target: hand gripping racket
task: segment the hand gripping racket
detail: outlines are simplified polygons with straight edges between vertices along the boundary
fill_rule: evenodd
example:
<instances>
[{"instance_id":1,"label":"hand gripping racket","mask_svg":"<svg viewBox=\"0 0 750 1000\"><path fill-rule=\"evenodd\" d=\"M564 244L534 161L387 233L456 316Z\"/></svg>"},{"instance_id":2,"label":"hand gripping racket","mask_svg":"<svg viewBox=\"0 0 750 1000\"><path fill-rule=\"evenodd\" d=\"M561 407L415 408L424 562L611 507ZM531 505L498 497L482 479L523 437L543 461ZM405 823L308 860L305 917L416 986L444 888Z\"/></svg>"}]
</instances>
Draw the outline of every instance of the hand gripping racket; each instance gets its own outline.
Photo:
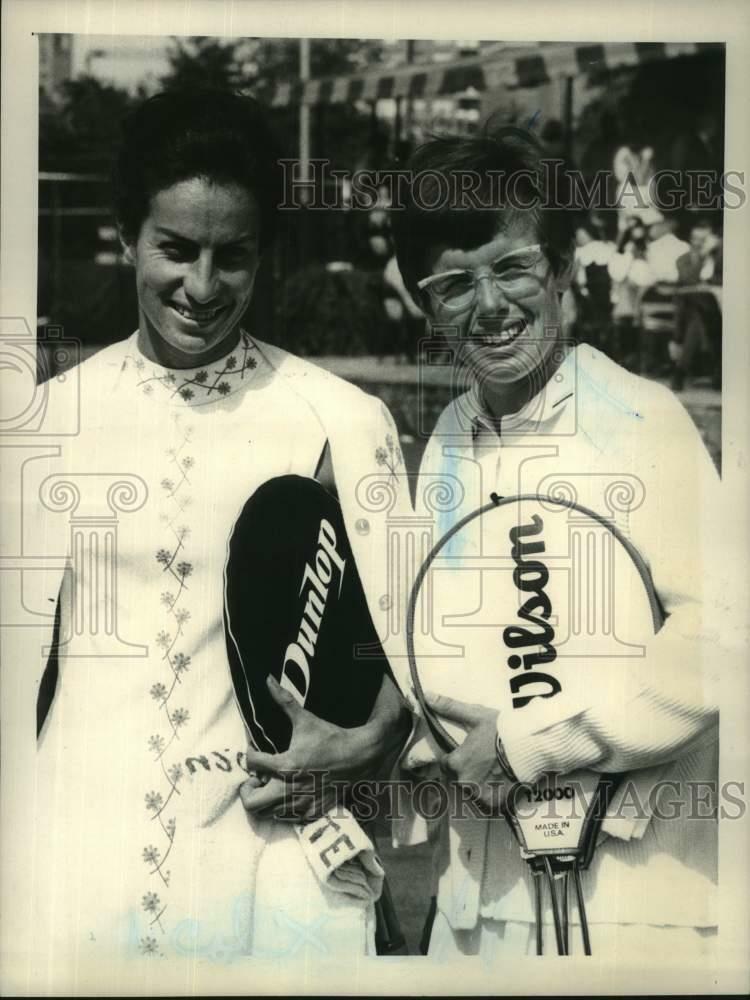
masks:
<instances>
[{"instance_id":1,"label":"hand gripping racket","mask_svg":"<svg viewBox=\"0 0 750 1000\"><path fill-rule=\"evenodd\" d=\"M292 732L291 722L271 696L265 684L269 673L304 707L322 719L345 728L363 725L370 716L388 665L373 625L338 501L315 480L289 474L262 484L242 507L229 539L224 578L226 646L236 699L252 742L259 751L276 754L288 748ZM376 909L378 920L376 939L379 954L397 951L404 943L386 887ZM367 647L377 655L357 656L358 647Z\"/></svg>"},{"instance_id":2,"label":"hand gripping racket","mask_svg":"<svg viewBox=\"0 0 750 1000\"><path fill-rule=\"evenodd\" d=\"M617 675L611 671L628 669L626 657L642 653L640 642L660 629L664 619L648 568L633 544L610 520L571 500L535 494L501 497L492 493L489 502L458 521L436 544L422 566L411 591L407 615L407 647L412 683L431 734L440 751L448 754L463 741L463 729L439 718L426 701L424 687L441 694L485 704L500 711L500 724L520 712L535 713L544 701L561 695L579 656L601 657L601 684L608 685ZM568 880L574 878L584 952L592 954L580 873L590 864L606 807L621 776L579 771L567 776L547 775L534 787L516 781L498 739L498 758L512 783L502 811L534 876L537 953L542 954L542 877L548 882L558 954L568 954ZM415 622L434 622L436 635L416 631Z\"/></svg>"}]
</instances>

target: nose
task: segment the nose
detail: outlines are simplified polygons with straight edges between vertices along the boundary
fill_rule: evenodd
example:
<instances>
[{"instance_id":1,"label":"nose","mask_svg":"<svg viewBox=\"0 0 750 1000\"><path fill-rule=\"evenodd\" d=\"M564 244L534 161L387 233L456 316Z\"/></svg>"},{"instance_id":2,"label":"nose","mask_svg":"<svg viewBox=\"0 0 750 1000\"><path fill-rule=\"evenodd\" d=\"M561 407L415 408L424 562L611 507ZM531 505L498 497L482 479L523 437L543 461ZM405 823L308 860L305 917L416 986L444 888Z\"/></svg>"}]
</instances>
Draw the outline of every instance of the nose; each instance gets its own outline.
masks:
<instances>
[{"instance_id":1,"label":"nose","mask_svg":"<svg viewBox=\"0 0 750 1000\"><path fill-rule=\"evenodd\" d=\"M212 251L202 251L191 264L184 279L184 289L188 298L202 305L209 303L216 296L218 281L218 275Z\"/></svg>"},{"instance_id":2,"label":"nose","mask_svg":"<svg viewBox=\"0 0 750 1000\"><path fill-rule=\"evenodd\" d=\"M477 275L476 284L476 309L479 317L484 315L493 317L503 315L509 311L508 303L504 295L497 286L490 275Z\"/></svg>"}]
</instances>

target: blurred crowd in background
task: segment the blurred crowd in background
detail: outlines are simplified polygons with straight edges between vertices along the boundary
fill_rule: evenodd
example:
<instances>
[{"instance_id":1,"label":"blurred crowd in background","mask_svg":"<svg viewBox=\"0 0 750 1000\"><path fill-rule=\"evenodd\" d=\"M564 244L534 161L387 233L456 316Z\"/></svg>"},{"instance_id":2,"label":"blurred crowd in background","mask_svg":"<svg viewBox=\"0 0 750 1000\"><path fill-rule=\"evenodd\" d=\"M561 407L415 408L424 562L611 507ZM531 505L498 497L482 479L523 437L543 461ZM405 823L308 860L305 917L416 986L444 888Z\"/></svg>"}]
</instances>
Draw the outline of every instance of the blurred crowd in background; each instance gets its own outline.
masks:
<instances>
[{"instance_id":1,"label":"blurred crowd in background","mask_svg":"<svg viewBox=\"0 0 750 1000\"><path fill-rule=\"evenodd\" d=\"M689 219L682 239L680 222L651 207L639 212L623 212L619 230L612 232L606 221L594 213L577 227L573 292L575 302L573 328L576 338L594 345L628 369L646 375L669 375L673 390L682 390L687 375L705 375L717 390L721 385L721 311L722 239L711 219L700 217Z\"/></svg>"},{"instance_id":2,"label":"blurred crowd in background","mask_svg":"<svg viewBox=\"0 0 750 1000\"><path fill-rule=\"evenodd\" d=\"M307 44L310 77L347 86L348 76L381 72L368 95L313 107L308 153L343 171L400 167L415 145L434 132L473 132L489 114L534 129L550 158L563 158L586 178L607 170L622 184L636 177L644 192L654 170L723 172L724 54L723 46L636 46L639 60L610 67L602 55L558 78L544 68L554 43L528 46L516 60L516 85L493 85L490 72L478 83L476 67L489 57L503 70L503 43L314 39ZM123 116L134 103L162 88L199 86L242 88L266 103L289 156L299 155L299 103L292 98L301 73L297 39L150 39L100 47L88 36L40 35L39 329L59 328L83 345L83 355L130 334L138 323L132 273L123 261L110 205L109 164ZM575 271L566 311L571 336L594 345L630 369L669 380L676 391L695 378L718 389L721 375L722 210L688 203L670 212L647 196L612 209L577 212ZM368 211L335 208L287 212L278 243L262 265L248 323L256 335L302 355L391 357L414 361L426 322L398 274L390 232L386 190ZM443 64L446 68L430 96L418 96L417 69L428 79ZM410 88L394 98L382 81L408 69Z\"/></svg>"}]
</instances>

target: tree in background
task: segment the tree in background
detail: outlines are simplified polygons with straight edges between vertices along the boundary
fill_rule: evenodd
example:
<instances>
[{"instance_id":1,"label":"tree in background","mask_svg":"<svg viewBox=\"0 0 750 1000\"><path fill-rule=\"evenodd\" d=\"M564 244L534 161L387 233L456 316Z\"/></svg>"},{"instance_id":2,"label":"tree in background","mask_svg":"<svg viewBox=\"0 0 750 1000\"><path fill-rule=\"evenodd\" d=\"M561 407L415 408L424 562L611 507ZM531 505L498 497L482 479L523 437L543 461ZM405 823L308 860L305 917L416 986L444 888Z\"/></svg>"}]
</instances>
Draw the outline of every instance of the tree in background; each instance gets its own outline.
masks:
<instances>
[{"instance_id":1,"label":"tree in background","mask_svg":"<svg viewBox=\"0 0 750 1000\"><path fill-rule=\"evenodd\" d=\"M59 104L54 105L40 93L40 168L44 170L76 170L98 172L107 169L118 138L121 120L134 104L149 95L141 85L134 93L88 73L63 83ZM200 36L170 39L167 54L170 69L159 81L164 89L214 88L246 91L269 105L277 84L297 82L299 78L299 42L295 39L228 39ZM347 103L324 109L316 109L313 136L313 156L329 156L341 169L353 169L362 163L375 139L375 146L383 146L384 126L374 127L369 114ZM312 39L310 47L312 77L325 77L362 71L382 58L382 45L379 41L348 39ZM269 108L284 146L293 153L298 141L298 107L293 104L286 108Z\"/></svg>"},{"instance_id":2,"label":"tree in background","mask_svg":"<svg viewBox=\"0 0 750 1000\"><path fill-rule=\"evenodd\" d=\"M298 82L300 71L299 39L226 39L210 37L173 38L168 49L169 71L160 79L164 89L193 89L202 87L246 91L268 106L283 148L292 156L298 144L298 108L296 104L275 108L271 104L277 85ZM380 154L385 136L383 126L373 126L370 115L347 103L333 107L315 109L312 142L312 156L330 158L334 166L343 169L354 169L372 158L372 146ZM311 39L310 44L311 77L320 78L358 72L381 60L383 47L379 41L350 39Z\"/></svg>"},{"instance_id":3,"label":"tree in background","mask_svg":"<svg viewBox=\"0 0 750 1000\"><path fill-rule=\"evenodd\" d=\"M365 214L335 211L287 213L285 245L279 247L277 280L268 293L273 296L273 318L267 335L289 350L308 355L338 354L345 355L389 353L385 337L387 329L381 294L382 273L361 268L367 223ZM333 168L348 171L385 166L389 140L388 125L374 118L370 111L346 103L312 108L311 157L328 159ZM270 106L277 84L299 81L299 41L294 39L258 39L248 67L251 93ZM313 79L360 73L382 61L383 45L378 40L310 39L310 72ZM288 150L296 151L298 142L298 107L271 108L280 139ZM358 264L353 271L331 272L325 264L335 258Z\"/></svg>"},{"instance_id":4,"label":"tree in background","mask_svg":"<svg viewBox=\"0 0 750 1000\"><path fill-rule=\"evenodd\" d=\"M246 85L242 54L245 43L203 36L185 38L175 37L171 39L167 54L170 66L169 71L160 81L165 90L217 89L226 90L238 90Z\"/></svg>"},{"instance_id":5,"label":"tree in background","mask_svg":"<svg viewBox=\"0 0 750 1000\"><path fill-rule=\"evenodd\" d=\"M360 270L332 274L325 265L332 256L356 262L361 255L354 223L366 223L364 218L353 220L346 213L337 211L285 213L273 260L264 261L256 286L249 325L263 336L301 354L336 354L378 353L384 324L379 275ZM284 155L295 157L299 141L299 105L295 102L285 107L273 107L273 98L279 84L297 84L300 76L300 44L298 39L225 39L200 38L174 39L168 51L169 70L160 82L165 89L219 88L250 93L268 108ZM369 111L347 104L312 109L311 156L330 160L332 168L346 170L382 166L388 139L386 126L374 120ZM361 72L381 60L382 44L376 41L347 39L310 39L310 69L313 79Z\"/></svg>"},{"instance_id":6,"label":"tree in background","mask_svg":"<svg viewBox=\"0 0 750 1000\"><path fill-rule=\"evenodd\" d=\"M52 104L44 94L40 92L40 115L39 148L41 170L66 170L88 172L107 172L119 135L121 120L142 94L131 95L127 90L103 81L92 75L81 74L75 79L66 81L62 86L61 100L58 106Z\"/></svg>"},{"instance_id":7,"label":"tree in background","mask_svg":"<svg viewBox=\"0 0 750 1000\"><path fill-rule=\"evenodd\" d=\"M638 66L592 74L591 82L600 88L600 92L582 111L576 129L576 144L583 170L611 169L613 152L622 144L638 150L648 145L654 148L657 168L703 169L704 162L676 162L674 144L687 144L688 140L703 129L709 129L717 152L710 167L722 171L724 104L724 71L725 59L723 50L710 50L680 58L655 60Z\"/></svg>"}]
</instances>

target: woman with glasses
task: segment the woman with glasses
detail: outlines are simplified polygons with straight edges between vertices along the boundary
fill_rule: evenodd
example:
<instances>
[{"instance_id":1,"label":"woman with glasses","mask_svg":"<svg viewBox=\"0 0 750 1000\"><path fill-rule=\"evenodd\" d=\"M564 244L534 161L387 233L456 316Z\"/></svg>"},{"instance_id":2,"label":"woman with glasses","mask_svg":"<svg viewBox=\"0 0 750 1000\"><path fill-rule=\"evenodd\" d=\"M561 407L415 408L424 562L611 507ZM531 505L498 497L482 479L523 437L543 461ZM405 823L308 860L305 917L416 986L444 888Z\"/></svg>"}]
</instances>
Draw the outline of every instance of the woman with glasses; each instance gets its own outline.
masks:
<instances>
[{"instance_id":1,"label":"woman with glasses","mask_svg":"<svg viewBox=\"0 0 750 1000\"><path fill-rule=\"evenodd\" d=\"M426 697L435 713L467 734L458 749L439 755L443 775L465 789L474 806L497 813L497 786L511 779L534 784L551 771L564 776L579 770L622 773L637 807L619 813L617 800L611 803L584 887L593 952L608 959L639 959L659 940L660 954L704 955L716 936L716 822L688 816L691 781L708 782L715 797L717 772L716 642L721 644L724 665L742 648L721 601L704 583L721 551L717 535L718 477L691 419L666 388L628 373L591 346L574 344L564 333L563 302L573 263L573 208L553 164L544 164L537 139L522 129L489 125L475 137L437 138L418 149L407 165L416 183L393 220L398 262L407 287L426 313L438 346L449 349L458 393L439 418L423 455L417 492L418 504L442 481L456 502L437 513L436 541L455 528L441 551L441 575L456 570L455 605L438 607L430 656L444 656L453 698L438 691ZM492 707L509 670L521 667L520 655L502 660L498 638L498 675L487 689L489 666L460 658L461 628L504 628L521 606L487 608L480 574L494 569L500 541L468 516L500 499L525 494L567 496L620 528L649 564L666 623L656 635L646 633L645 656L622 648L615 688L600 664L602 644L614 640L611 631L583 633L570 605L550 611L541 563L528 564L539 583L536 591L520 571L516 585L534 627L516 629L518 644L531 642L530 664L566 656L565 637L578 637L588 651L576 661L572 688L534 685L505 712ZM432 824L437 846L436 912L429 949L434 956L480 955L491 961L529 953L555 950L550 902L536 910L533 872L525 865L508 824L464 814ZM406 759L419 773L435 756L434 743L415 738ZM576 595L576 550L566 541L553 565L570 575L570 595ZM606 557L592 534L581 551L602 570L596 587L609 586ZM682 808L666 818L654 796L660 780L670 783ZM579 595L587 630L600 600L597 590ZM511 537L529 535L529 553L545 551L530 524L512 528ZM609 593L605 609L614 614L623 595ZM570 929L571 954L583 951L580 935ZM518 669L515 691L532 678Z\"/></svg>"},{"instance_id":2,"label":"woman with glasses","mask_svg":"<svg viewBox=\"0 0 750 1000\"><path fill-rule=\"evenodd\" d=\"M311 870L293 825L274 821L272 799L248 771L246 729L235 699L224 637L224 569L232 526L247 499L265 482L278 476L325 477L336 486L354 544L371 544L366 528L353 529L358 480L378 470L377 454L398 436L387 411L371 396L259 339L243 325L261 258L272 242L281 190L275 145L260 108L252 99L224 92L160 94L140 106L127 121L116 167L117 212L124 253L133 268L139 307L138 330L89 359L64 386L51 386L54 406L77 405L65 386L80 384L80 432L50 471L46 532L67 530L66 498L76 491L78 513L108 516L118 532L100 545L94 528L76 537L60 595L59 675L55 696L41 728L34 812L36 836L32 946L41 988L63 989L93 967L117 983L116 971L172 961L231 962L249 955L277 959L364 955L373 951L373 895L366 877L352 893L335 892ZM371 771L403 733L403 712L394 686L386 678L369 722L351 731L321 723L305 712L305 765L343 776ZM375 563L359 568L366 587L379 576ZM277 686L273 696L284 707L290 696Z\"/></svg>"}]
</instances>

